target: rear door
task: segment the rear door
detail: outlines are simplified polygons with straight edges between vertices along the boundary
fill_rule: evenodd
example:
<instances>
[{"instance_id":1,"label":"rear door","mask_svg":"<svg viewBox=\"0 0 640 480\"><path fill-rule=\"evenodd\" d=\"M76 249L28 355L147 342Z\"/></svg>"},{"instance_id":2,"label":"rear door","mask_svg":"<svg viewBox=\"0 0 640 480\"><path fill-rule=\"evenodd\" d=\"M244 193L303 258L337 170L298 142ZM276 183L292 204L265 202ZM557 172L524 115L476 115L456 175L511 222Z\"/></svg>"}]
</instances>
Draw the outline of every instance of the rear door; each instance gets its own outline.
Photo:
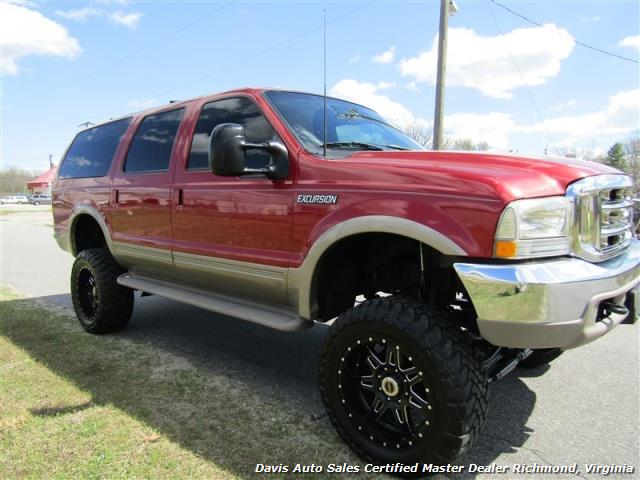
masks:
<instances>
[{"instance_id":1,"label":"rear door","mask_svg":"<svg viewBox=\"0 0 640 480\"><path fill-rule=\"evenodd\" d=\"M111 220L113 232L114 249L120 262L133 271L151 274L156 277L170 277L173 271L173 264L171 252L171 187L175 163L174 158L180 155L181 145L176 140L187 107L180 107L153 113L138 119L129 142L126 154L114 177L111 199Z\"/></svg>"}]
</instances>

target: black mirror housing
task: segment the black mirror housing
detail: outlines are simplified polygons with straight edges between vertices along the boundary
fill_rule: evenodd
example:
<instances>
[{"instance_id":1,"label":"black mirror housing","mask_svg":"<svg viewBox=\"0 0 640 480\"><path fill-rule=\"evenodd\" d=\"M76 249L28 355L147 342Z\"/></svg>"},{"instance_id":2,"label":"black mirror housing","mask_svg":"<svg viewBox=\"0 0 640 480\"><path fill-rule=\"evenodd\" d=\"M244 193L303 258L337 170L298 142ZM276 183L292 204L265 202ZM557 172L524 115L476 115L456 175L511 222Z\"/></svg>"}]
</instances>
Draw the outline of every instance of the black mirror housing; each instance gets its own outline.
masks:
<instances>
[{"instance_id":1,"label":"black mirror housing","mask_svg":"<svg viewBox=\"0 0 640 480\"><path fill-rule=\"evenodd\" d=\"M238 176L252 174L262 174L273 180L287 179L289 172L288 150L281 142L275 141L263 143L252 143L246 142L244 127L238 124L227 123L216 126L211 133L209 144L209 167L214 174L224 176ZM268 167L257 169L246 167L246 153L248 149L266 150L272 156Z\"/></svg>"},{"instance_id":2,"label":"black mirror housing","mask_svg":"<svg viewBox=\"0 0 640 480\"><path fill-rule=\"evenodd\" d=\"M244 127L241 125L228 123L217 125L213 130L210 137L209 148L209 167L214 174L224 176L237 176L242 175L245 169L245 152L242 146L245 142Z\"/></svg>"}]
</instances>

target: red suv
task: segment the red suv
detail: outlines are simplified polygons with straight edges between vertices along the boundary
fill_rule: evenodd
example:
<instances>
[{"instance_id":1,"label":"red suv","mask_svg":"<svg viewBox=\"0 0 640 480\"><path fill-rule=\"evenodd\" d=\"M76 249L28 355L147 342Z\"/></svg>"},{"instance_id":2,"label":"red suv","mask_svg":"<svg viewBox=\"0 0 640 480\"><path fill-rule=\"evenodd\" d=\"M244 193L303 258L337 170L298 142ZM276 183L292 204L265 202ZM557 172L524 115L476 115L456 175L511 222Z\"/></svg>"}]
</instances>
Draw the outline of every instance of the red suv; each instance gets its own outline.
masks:
<instances>
[{"instance_id":1,"label":"red suv","mask_svg":"<svg viewBox=\"0 0 640 480\"><path fill-rule=\"evenodd\" d=\"M284 331L293 331L322 323L331 324L319 365L322 400L339 433L359 455L376 462L447 464L470 446L485 422L490 381L499 379L519 364L534 366L551 360L562 352L600 337L626 319L635 319L634 289L640 281L640 247L632 232L632 180L621 172L603 165L566 159L535 159L510 155L427 151L371 109L338 99L280 90L244 89L167 105L80 131L67 150L52 189L56 237L61 247L76 256L71 279L72 300L81 326L90 333L107 333L126 327L132 313L135 291L156 294Z\"/></svg>"}]
</instances>

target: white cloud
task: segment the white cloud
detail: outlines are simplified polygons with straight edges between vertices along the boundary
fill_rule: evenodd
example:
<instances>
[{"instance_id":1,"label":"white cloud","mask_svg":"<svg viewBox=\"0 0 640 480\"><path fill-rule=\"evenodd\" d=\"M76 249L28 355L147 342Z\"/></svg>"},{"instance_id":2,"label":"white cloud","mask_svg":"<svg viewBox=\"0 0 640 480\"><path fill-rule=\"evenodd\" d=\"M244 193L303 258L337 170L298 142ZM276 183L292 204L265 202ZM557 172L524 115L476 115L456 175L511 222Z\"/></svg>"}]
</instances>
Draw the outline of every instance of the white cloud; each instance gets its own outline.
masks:
<instances>
[{"instance_id":1,"label":"white cloud","mask_svg":"<svg viewBox=\"0 0 640 480\"><path fill-rule=\"evenodd\" d=\"M596 16L587 17L585 16L580 18L579 22L582 23L594 23L598 22L601 18L601 17L596 15Z\"/></svg>"},{"instance_id":2,"label":"white cloud","mask_svg":"<svg viewBox=\"0 0 640 480\"><path fill-rule=\"evenodd\" d=\"M554 77L559 73L562 60L568 57L575 45L568 31L551 24L547 24L542 27L516 29L506 34L495 36L481 36L473 30L465 28L450 28L449 35L447 70L447 85L452 86L463 86L476 89L488 96L503 98L512 98L514 89L525 85L532 86L544 84L547 80ZM399 63L402 75L413 77L415 81L436 84L437 47L437 34L433 40L431 48L412 58L404 59Z\"/></svg>"},{"instance_id":3,"label":"white cloud","mask_svg":"<svg viewBox=\"0 0 640 480\"><path fill-rule=\"evenodd\" d=\"M640 50L640 35L636 35L634 36L628 36L621 40L620 41L618 45L622 47L627 47L636 48L639 52Z\"/></svg>"},{"instance_id":4,"label":"white cloud","mask_svg":"<svg viewBox=\"0 0 640 480\"><path fill-rule=\"evenodd\" d=\"M522 129L525 133L548 132L556 137L560 134L561 138L559 145L564 146L576 144L587 139L596 139L605 136L626 134L640 128L640 89L623 91L609 97L608 106L602 110L584 113L580 115L566 116L551 118Z\"/></svg>"},{"instance_id":5,"label":"white cloud","mask_svg":"<svg viewBox=\"0 0 640 480\"><path fill-rule=\"evenodd\" d=\"M415 117L406 107L384 95L378 94L379 86L371 83L362 82L352 79L343 79L330 88L330 95L358 103L371 108L379 113L385 118L396 125L403 126L414 121Z\"/></svg>"},{"instance_id":6,"label":"white cloud","mask_svg":"<svg viewBox=\"0 0 640 480\"><path fill-rule=\"evenodd\" d=\"M136 29L138 25L142 15L142 13L138 12L126 13L121 11L117 11L108 15L109 20L114 23L124 26L130 29Z\"/></svg>"},{"instance_id":7,"label":"white cloud","mask_svg":"<svg viewBox=\"0 0 640 480\"><path fill-rule=\"evenodd\" d=\"M575 100L570 100L568 101L559 103L550 107L549 110L555 112L559 112L567 109L577 105L579 103Z\"/></svg>"},{"instance_id":8,"label":"white cloud","mask_svg":"<svg viewBox=\"0 0 640 480\"><path fill-rule=\"evenodd\" d=\"M111 22L118 25L126 27L133 30L136 29L143 14L139 12L124 12L119 10L110 13L103 9L91 7L82 7L84 8L65 10L56 10L57 15L67 19L82 22L86 21L92 17L106 17ZM122 2L104 1L99 3L109 4L114 3L126 3Z\"/></svg>"},{"instance_id":9,"label":"white cloud","mask_svg":"<svg viewBox=\"0 0 640 480\"><path fill-rule=\"evenodd\" d=\"M104 12L102 10L91 7L83 7L85 8L67 10L67 11L60 10L56 10L56 14L64 18L72 20L81 22L85 22L89 17L97 16L102 16Z\"/></svg>"},{"instance_id":10,"label":"white cloud","mask_svg":"<svg viewBox=\"0 0 640 480\"><path fill-rule=\"evenodd\" d=\"M380 64L388 64L394 61L395 55L395 47L393 46L387 50L376 55L374 55L371 59L372 62Z\"/></svg>"},{"instance_id":11,"label":"white cloud","mask_svg":"<svg viewBox=\"0 0 640 480\"><path fill-rule=\"evenodd\" d=\"M348 60L348 63L351 64L357 63L360 59L362 57L358 54L356 55L355 55Z\"/></svg>"},{"instance_id":12,"label":"white cloud","mask_svg":"<svg viewBox=\"0 0 640 480\"><path fill-rule=\"evenodd\" d=\"M487 142L490 146L492 150L506 150L510 145L510 134L518 131L521 129L511 117L511 115L506 113L492 112L487 114L469 113L457 113L445 115L444 126L447 137L458 139L471 139L474 143L481 142Z\"/></svg>"},{"instance_id":13,"label":"white cloud","mask_svg":"<svg viewBox=\"0 0 640 480\"><path fill-rule=\"evenodd\" d=\"M513 120L510 114L494 112L485 114L469 113L456 113L445 116L445 130L448 136L456 138L469 138L475 141L487 141L492 148L503 149L511 146L511 134L540 135L551 135L555 147L578 147L586 143L610 141L612 136L617 137L623 136L640 128L640 89L636 89L617 93L609 97L608 104L605 108L578 115L566 115L554 117L529 125L520 124Z\"/></svg>"},{"instance_id":14,"label":"white cloud","mask_svg":"<svg viewBox=\"0 0 640 480\"><path fill-rule=\"evenodd\" d=\"M127 105L133 109L141 109L139 110L150 108L159 104L158 100L154 98L145 98L143 99L134 99L129 101Z\"/></svg>"},{"instance_id":15,"label":"white cloud","mask_svg":"<svg viewBox=\"0 0 640 480\"><path fill-rule=\"evenodd\" d=\"M36 6L34 2L30 0L3 0L0 3L5 3L17 5L22 6L34 7Z\"/></svg>"},{"instance_id":16,"label":"white cloud","mask_svg":"<svg viewBox=\"0 0 640 480\"><path fill-rule=\"evenodd\" d=\"M77 40L69 35L68 30L61 25L47 18L40 13L21 6L9 3L0 3L0 46L4 52L0 62L0 72L10 75L18 74L20 70L17 62L20 58L31 55L46 55L73 58L80 54L82 50Z\"/></svg>"},{"instance_id":17,"label":"white cloud","mask_svg":"<svg viewBox=\"0 0 640 480\"><path fill-rule=\"evenodd\" d=\"M377 90L385 90L397 87L395 82L393 82L379 81L376 86Z\"/></svg>"},{"instance_id":18,"label":"white cloud","mask_svg":"<svg viewBox=\"0 0 640 480\"><path fill-rule=\"evenodd\" d=\"M407 83L405 87L407 89L416 92L420 93L423 91L416 85L418 84L414 81Z\"/></svg>"}]
</instances>

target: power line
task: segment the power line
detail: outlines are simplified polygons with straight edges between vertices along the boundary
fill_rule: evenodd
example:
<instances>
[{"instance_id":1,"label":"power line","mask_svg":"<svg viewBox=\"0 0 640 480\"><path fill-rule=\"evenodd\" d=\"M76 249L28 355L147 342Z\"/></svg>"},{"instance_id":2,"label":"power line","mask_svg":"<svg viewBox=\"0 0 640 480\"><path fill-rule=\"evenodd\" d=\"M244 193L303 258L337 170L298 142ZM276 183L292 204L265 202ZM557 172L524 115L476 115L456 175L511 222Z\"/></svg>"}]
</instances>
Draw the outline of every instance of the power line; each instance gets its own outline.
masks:
<instances>
[{"instance_id":1,"label":"power line","mask_svg":"<svg viewBox=\"0 0 640 480\"><path fill-rule=\"evenodd\" d=\"M182 87L188 86L225 71L236 66L265 54L271 51L293 42L323 28L323 24L321 23L304 31L286 38L281 41L226 65L212 72L209 72L194 79L188 82L173 86L160 92L156 92L149 95L156 96L160 96ZM370 0L367 2L359 5L337 16L327 20L327 24L331 24L360 10L376 2L378 0ZM118 118L124 114L114 114L115 111L119 111L125 107L125 105L105 112L104 117L111 118ZM66 126L76 122L71 121L53 125L50 127Z\"/></svg>"},{"instance_id":2,"label":"power line","mask_svg":"<svg viewBox=\"0 0 640 480\"><path fill-rule=\"evenodd\" d=\"M158 38L107 63L96 69L72 78L56 87L38 92L17 100L17 102L22 102L26 100L40 97L53 91L58 91L103 71L107 70L113 66L138 54L160 43L185 31L231 5L237 2L237 0L231 0L219 7L206 13L197 19L186 24L181 27L166 34Z\"/></svg>"},{"instance_id":3,"label":"power line","mask_svg":"<svg viewBox=\"0 0 640 480\"><path fill-rule=\"evenodd\" d=\"M523 74L516 61L512 53L511 49L507 44L507 49L511 60L514 66L521 78L524 86L536 112L550 144L553 145L553 140L550 133L546 127L544 122L545 120L539 108L531 90L525 79ZM489 8L497 29L500 34L503 35L503 32L499 24L490 2L489 4Z\"/></svg>"},{"instance_id":4,"label":"power line","mask_svg":"<svg viewBox=\"0 0 640 480\"><path fill-rule=\"evenodd\" d=\"M637 64L640 63L638 60L601 49L580 41L574 38L546 28L543 24L530 19L524 15L517 12L495 0L489 0L493 3L512 14L524 20L529 23L542 28L562 38L572 41L578 45L596 52L630 62Z\"/></svg>"},{"instance_id":5,"label":"power line","mask_svg":"<svg viewBox=\"0 0 640 480\"><path fill-rule=\"evenodd\" d=\"M242 58L235 62L226 65L217 70L202 75L197 78L185 83L171 87L168 89L154 94L154 96L164 95L178 88L188 86L208 78L212 76L223 72L231 68L261 56L271 51L293 42L310 34L323 29L323 24L321 23L309 29L287 38L277 43ZM371 0L345 12L331 19L327 20L326 24L331 24L364 8L376 2L378 0Z\"/></svg>"}]
</instances>

